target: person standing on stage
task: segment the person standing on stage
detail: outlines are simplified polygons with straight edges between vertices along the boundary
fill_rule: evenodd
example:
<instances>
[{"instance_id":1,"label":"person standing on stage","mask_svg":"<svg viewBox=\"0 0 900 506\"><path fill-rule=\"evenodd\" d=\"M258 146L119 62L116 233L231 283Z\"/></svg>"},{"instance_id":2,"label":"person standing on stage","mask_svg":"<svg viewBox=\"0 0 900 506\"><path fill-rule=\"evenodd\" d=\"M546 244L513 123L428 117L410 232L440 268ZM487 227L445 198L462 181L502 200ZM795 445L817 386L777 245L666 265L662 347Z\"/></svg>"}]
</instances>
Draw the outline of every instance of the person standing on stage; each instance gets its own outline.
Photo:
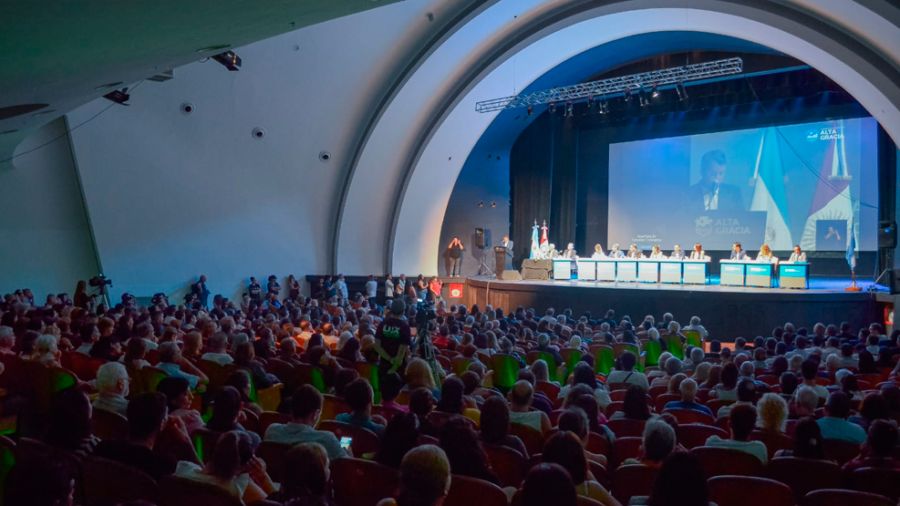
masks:
<instances>
[{"instance_id":1,"label":"person standing on stage","mask_svg":"<svg viewBox=\"0 0 900 506\"><path fill-rule=\"evenodd\" d=\"M462 253L465 248L459 237L454 236L448 246L448 256L450 260L451 267L450 268L450 277L458 277L461 273L461 261Z\"/></svg>"},{"instance_id":2,"label":"person standing on stage","mask_svg":"<svg viewBox=\"0 0 900 506\"><path fill-rule=\"evenodd\" d=\"M774 256L771 249L769 245L764 243L761 247L759 252L756 258L756 262L763 263L777 263L778 261L777 257Z\"/></svg>"},{"instance_id":3,"label":"person standing on stage","mask_svg":"<svg viewBox=\"0 0 900 506\"><path fill-rule=\"evenodd\" d=\"M385 305L390 308L390 306L395 294L395 289L393 280L392 276L389 272L386 276L384 283L384 289L386 301Z\"/></svg>"},{"instance_id":4,"label":"person standing on stage","mask_svg":"<svg viewBox=\"0 0 900 506\"><path fill-rule=\"evenodd\" d=\"M707 257L701 243L695 243L694 247L690 255L689 260L706 260Z\"/></svg>"},{"instance_id":5,"label":"person standing on stage","mask_svg":"<svg viewBox=\"0 0 900 506\"><path fill-rule=\"evenodd\" d=\"M638 248L636 244L632 243L629 248L627 255L627 258L634 259L638 259L643 258L643 254Z\"/></svg>"},{"instance_id":6,"label":"person standing on stage","mask_svg":"<svg viewBox=\"0 0 900 506\"><path fill-rule=\"evenodd\" d=\"M746 252L742 248L741 242L736 242L733 244L732 251L730 256L730 260L742 261L747 260L747 256Z\"/></svg>"},{"instance_id":7,"label":"person standing on stage","mask_svg":"<svg viewBox=\"0 0 900 506\"><path fill-rule=\"evenodd\" d=\"M685 256L684 252L679 244L675 244L672 252L669 258L675 260L683 260Z\"/></svg>"},{"instance_id":8,"label":"person standing on stage","mask_svg":"<svg viewBox=\"0 0 900 506\"><path fill-rule=\"evenodd\" d=\"M610 249L609 252L608 256L611 258L623 258L625 257L624 252L621 251L618 243L614 243Z\"/></svg>"},{"instance_id":9,"label":"person standing on stage","mask_svg":"<svg viewBox=\"0 0 900 506\"><path fill-rule=\"evenodd\" d=\"M606 258L606 255L603 250L602 246L598 243L597 243L594 248L594 253L593 253L591 258L594 259L599 259Z\"/></svg>"},{"instance_id":10,"label":"person standing on stage","mask_svg":"<svg viewBox=\"0 0 900 506\"><path fill-rule=\"evenodd\" d=\"M649 256L650 259L663 259L666 257L665 256L662 252L660 247L658 244L654 244L651 249L651 252Z\"/></svg>"},{"instance_id":11,"label":"person standing on stage","mask_svg":"<svg viewBox=\"0 0 900 506\"><path fill-rule=\"evenodd\" d=\"M508 235L504 235L501 244L506 250L505 253L505 261L504 270L512 270L513 268L514 246L514 242L510 239Z\"/></svg>"},{"instance_id":12,"label":"person standing on stage","mask_svg":"<svg viewBox=\"0 0 900 506\"><path fill-rule=\"evenodd\" d=\"M574 247L574 244L570 242L570 243L567 244L567 248L563 254L563 258L570 259L574 260L577 259L577 253Z\"/></svg>"},{"instance_id":13,"label":"person standing on stage","mask_svg":"<svg viewBox=\"0 0 900 506\"><path fill-rule=\"evenodd\" d=\"M795 245L793 248L793 251L788 261L792 263L797 262L807 262L807 258L806 253L802 251L799 245Z\"/></svg>"}]
</instances>

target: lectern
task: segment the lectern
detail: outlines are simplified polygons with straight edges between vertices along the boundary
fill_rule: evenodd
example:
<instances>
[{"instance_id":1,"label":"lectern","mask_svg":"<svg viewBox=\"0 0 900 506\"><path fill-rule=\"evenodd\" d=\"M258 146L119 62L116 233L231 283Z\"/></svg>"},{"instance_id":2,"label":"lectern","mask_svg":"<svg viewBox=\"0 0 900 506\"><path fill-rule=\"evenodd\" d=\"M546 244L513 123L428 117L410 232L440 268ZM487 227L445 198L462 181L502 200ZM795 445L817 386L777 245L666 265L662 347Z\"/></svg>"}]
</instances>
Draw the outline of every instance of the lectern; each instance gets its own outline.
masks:
<instances>
[{"instance_id":1,"label":"lectern","mask_svg":"<svg viewBox=\"0 0 900 506\"><path fill-rule=\"evenodd\" d=\"M502 279L505 266L506 262L506 248L502 246L494 246L495 258L495 271L497 279Z\"/></svg>"}]
</instances>

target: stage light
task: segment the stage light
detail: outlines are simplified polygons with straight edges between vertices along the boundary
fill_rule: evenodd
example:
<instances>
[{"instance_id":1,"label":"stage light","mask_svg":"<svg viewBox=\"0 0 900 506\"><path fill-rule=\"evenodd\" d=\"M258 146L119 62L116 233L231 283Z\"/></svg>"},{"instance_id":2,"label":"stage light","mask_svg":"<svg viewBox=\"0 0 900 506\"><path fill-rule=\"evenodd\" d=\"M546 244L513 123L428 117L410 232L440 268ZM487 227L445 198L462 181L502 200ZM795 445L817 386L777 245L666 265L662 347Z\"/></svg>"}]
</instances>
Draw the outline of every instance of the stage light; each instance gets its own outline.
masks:
<instances>
[{"instance_id":1,"label":"stage light","mask_svg":"<svg viewBox=\"0 0 900 506\"><path fill-rule=\"evenodd\" d=\"M678 96L679 101L683 101L687 99L688 97L686 90L686 89L683 83L677 83L675 87L676 92Z\"/></svg>"},{"instance_id":2,"label":"stage light","mask_svg":"<svg viewBox=\"0 0 900 506\"><path fill-rule=\"evenodd\" d=\"M651 94L651 98L656 99L654 98L658 98L660 94L658 90L658 87L655 83L652 87Z\"/></svg>"},{"instance_id":3,"label":"stage light","mask_svg":"<svg viewBox=\"0 0 900 506\"><path fill-rule=\"evenodd\" d=\"M608 113L609 111L609 107L608 102L604 102L599 103L598 110L598 114L604 115Z\"/></svg>"},{"instance_id":4,"label":"stage light","mask_svg":"<svg viewBox=\"0 0 900 506\"><path fill-rule=\"evenodd\" d=\"M592 96L588 97L587 106L587 113L588 111L589 113L593 106L594 98L595 97Z\"/></svg>"},{"instance_id":5,"label":"stage light","mask_svg":"<svg viewBox=\"0 0 900 506\"><path fill-rule=\"evenodd\" d=\"M573 115L573 104L569 101L566 106L565 116L563 117L572 117Z\"/></svg>"},{"instance_id":6,"label":"stage light","mask_svg":"<svg viewBox=\"0 0 900 506\"><path fill-rule=\"evenodd\" d=\"M230 50L225 52L212 56L213 59L225 67L230 71L238 71L242 64L241 58L233 51Z\"/></svg>"},{"instance_id":7,"label":"stage light","mask_svg":"<svg viewBox=\"0 0 900 506\"><path fill-rule=\"evenodd\" d=\"M552 102L549 105L549 109L548 109L550 114L555 114L556 110L556 104Z\"/></svg>"},{"instance_id":8,"label":"stage light","mask_svg":"<svg viewBox=\"0 0 900 506\"><path fill-rule=\"evenodd\" d=\"M639 91L638 94L639 104L642 108L648 105L649 105L649 99L646 98L646 93L643 91Z\"/></svg>"},{"instance_id":9,"label":"stage light","mask_svg":"<svg viewBox=\"0 0 900 506\"><path fill-rule=\"evenodd\" d=\"M632 91L629 89L625 89L624 92L624 100L626 103L630 103L632 96Z\"/></svg>"},{"instance_id":10,"label":"stage light","mask_svg":"<svg viewBox=\"0 0 900 506\"><path fill-rule=\"evenodd\" d=\"M530 116L533 114L533 106L529 105L527 109L527 115Z\"/></svg>"},{"instance_id":11,"label":"stage light","mask_svg":"<svg viewBox=\"0 0 900 506\"><path fill-rule=\"evenodd\" d=\"M130 96L127 92L128 88L126 87L119 90L114 90L102 96L115 103L126 106L131 105L126 103L130 98Z\"/></svg>"}]
</instances>

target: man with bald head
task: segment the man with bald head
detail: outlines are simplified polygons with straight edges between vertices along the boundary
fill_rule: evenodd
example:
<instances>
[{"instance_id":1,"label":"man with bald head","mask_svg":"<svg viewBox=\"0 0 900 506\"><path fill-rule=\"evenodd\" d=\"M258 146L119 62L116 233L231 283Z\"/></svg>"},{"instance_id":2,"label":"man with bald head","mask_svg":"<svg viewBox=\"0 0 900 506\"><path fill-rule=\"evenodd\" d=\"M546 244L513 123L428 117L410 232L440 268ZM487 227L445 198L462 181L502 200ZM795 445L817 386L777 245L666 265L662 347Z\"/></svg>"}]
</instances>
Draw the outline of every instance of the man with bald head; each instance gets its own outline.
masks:
<instances>
[{"instance_id":1,"label":"man with bald head","mask_svg":"<svg viewBox=\"0 0 900 506\"><path fill-rule=\"evenodd\" d=\"M534 391L532 386L527 380L518 380L509 392L510 408L510 423L524 425L541 432L543 434L547 434L552 428L549 417L543 411L532 411L531 407L534 395Z\"/></svg>"}]
</instances>

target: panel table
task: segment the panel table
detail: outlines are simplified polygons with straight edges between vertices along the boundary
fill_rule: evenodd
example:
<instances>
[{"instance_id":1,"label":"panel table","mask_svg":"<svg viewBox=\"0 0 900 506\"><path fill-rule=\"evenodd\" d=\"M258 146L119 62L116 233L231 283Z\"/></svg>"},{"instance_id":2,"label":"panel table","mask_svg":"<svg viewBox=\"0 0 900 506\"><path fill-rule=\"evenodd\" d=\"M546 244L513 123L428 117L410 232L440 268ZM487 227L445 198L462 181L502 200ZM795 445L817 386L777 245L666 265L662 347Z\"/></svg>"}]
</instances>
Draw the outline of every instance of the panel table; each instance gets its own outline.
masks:
<instances>
[{"instance_id":1,"label":"panel table","mask_svg":"<svg viewBox=\"0 0 900 506\"><path fill-rule=\"evenodd\" d=\"M709 282L708 271L708 261L698 260L685 260L683 263L683 284L706 284Z\"/></svg>"},{"instance_id":2,"label":"panel table","mask_svg":"<svg viewBox=\"0 0 900 506\"><path fill-rule=\"evenodd\" d=\"M617 268L616 281L633 282L637 280L637 268L638 260L633 260L621 259L617 261Z\"/></svg>"},{"instance_id":3,"label":"panel table","mask_svg":"<svg viewBox=\"0 0 900 506\"><path fill-rule=\"evenodd\" d=\"M773 270L773 264L767 263L748 263L746 267L746 286L750 286L770 288L772 286Z\"/></svg>"},{"instance_id":4,"label":"panel table","mask_svg":"<svg viewBox=\"0 0 900 506\"><path fill-rule=\"evenodd\" d=\"M779 286L782 288L807 289L809 278L809 263L803 262L784 262L779 264L778 274L779 280Z\"/></svg>"},{"instance_id":5,"label":"panel table","mask_svg":"<svg viewBox=\"0 0 900 506\"><path fill-rule=\"evenodd\" d=\"M720 285L737 286L745 286L746 268L746 262L741 261L721 260L720 263Z\"/></svg>"},{"instance_id":6,"label":"panel table","mask_svg":"<svg viewBox=\"0 0 900 506\"><path fill-rule=\"evenodd\" d=\"M597 279L597 260L587 259L579 259L576 261L577 273L577 280L588 280L592 281Z\"/></svg>"},{"instance_id":7,"label":"panel table","mask_svg":"<svg viewBox=\"0 0 900 506\"><path fill-rule=\"evenodd\" d=\"M655 283L659 283L659 274L660 262L657 260L644 259L637 262L637 267L638 271L637 278L638 282Z\"/></svg>"},{"instance_id":8,"label":"panel table","mask_svg":"<svg viewBox=\"0 0 900 506\"><path fill-rule=\"evenodd\" d=\"M553 278L557 280L572 280L572 261L569 259L553 259Z\"/></svg>"},{"instance_id":9,"label":"panel table","mask_svg":"<svg viewBox=\"0 0 900 506\"><path fill-rule=\"evenodd\" d=\"M616 281L617 261L613 259L601 259L596 261L596 279L599 281Z\"/></svg>"},{"instance_id":10,"label":"panel table","mask_svg":"<svg viewBox=\"0 0 900 506\"><path fill-rule=\"evenodd\" d=\"M665 260L659 262L659 280L663 283L682 283L682 272L683 262L679 260Z\"/></svg>"}]
</instances>

